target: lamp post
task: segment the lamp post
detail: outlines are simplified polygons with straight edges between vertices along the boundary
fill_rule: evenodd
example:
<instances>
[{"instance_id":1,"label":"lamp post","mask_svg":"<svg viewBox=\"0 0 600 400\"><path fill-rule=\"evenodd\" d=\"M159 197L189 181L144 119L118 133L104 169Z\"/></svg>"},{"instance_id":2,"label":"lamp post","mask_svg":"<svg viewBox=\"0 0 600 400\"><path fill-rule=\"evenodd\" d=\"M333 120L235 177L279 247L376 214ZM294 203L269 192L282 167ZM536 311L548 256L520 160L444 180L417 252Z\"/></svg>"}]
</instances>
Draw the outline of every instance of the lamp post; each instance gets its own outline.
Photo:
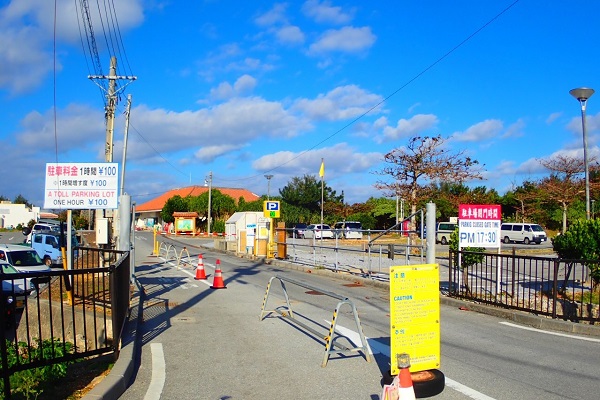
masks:
<instances>
[{"instance_id":1,"label":"lamp post","mask_svg":"<svg viewBox=\"0 0 600 400\"><path fill-rule=\"evenodd\" d=\"M273 175L271 174L267 174L263 176L267 179L268 183L267 192L267 199L270 200L270 181L273 177Z\"/></svg>"},{"instance_id":2,"label":"lamp post","mask_svg":"<svg viewBox=\"0 0 600 400\"><path fill-rule=\"evenodd\" d=\"M586 121L586 110L587 100L593 95L595 91L589 88L578 88L570 90L569 93L580 102L581 107L583 139L583 151L584 161L585 179L586 213L586 219L590 220L590 199L589 176L589 171L587 153L587 144Z\"/></svg>"},{"instance_id":3,"label":"lamp post","mask_svg":"<svg viewBox=\"0 0 600 400\"><path fill-rule=\"evenodd\" d=\"M207 179L205 179L205 186L208 186L209 190L208 195L208 208L207 227L207 232L210 237L211 233L211 208L212 186L212 171L210 171Z\"/></svg>"}]
</instances>

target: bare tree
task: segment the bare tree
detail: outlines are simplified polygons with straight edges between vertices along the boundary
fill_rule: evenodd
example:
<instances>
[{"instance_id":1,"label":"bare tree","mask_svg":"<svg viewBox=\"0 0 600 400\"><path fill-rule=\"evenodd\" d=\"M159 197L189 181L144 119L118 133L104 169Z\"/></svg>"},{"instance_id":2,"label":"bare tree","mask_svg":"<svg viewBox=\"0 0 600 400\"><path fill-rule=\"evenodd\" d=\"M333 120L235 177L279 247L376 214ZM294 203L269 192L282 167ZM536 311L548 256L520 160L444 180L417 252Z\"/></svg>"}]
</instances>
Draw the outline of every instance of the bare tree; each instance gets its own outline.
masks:
<instances>
[{"instance_id":1,"label":"bare tree","mask_svg":"<svg viewBox=\"0 0 600 400\"><path fill-rule=\"evenodd\" d=\"M468 180L482 179L481 172L482 168L477 161L465 155L465 151L450 152L444 149L445 140L439 135L435 137L427 137L415 136L410 139L407 146L394 149L383 157L388 164L377 174L391 177L392 181L379 181L374 185L377 189L389 191L391 195L398 195L409 199L412 214L416 213L417 203L427 195L426 184L433 181L462 183Z\"/></svg>"},{"instance_id":2,"label":"bare tree","mask_svg":"<svg viewBox=\"0 0 600 400\"><path fill-rule=\"evenodd\" d=\"M553 157L545 159L539 159L538 162L550 171L550 176L542 179L538 184L539 188L539 192L544 201L556 202L561 205L562 213L562 231L566 233L567 225L567 212L569 205L581 198L585 191L585 183L581 176L584 171L584 160L563 155L558 155Z\"/></svg>"}]
</instances>

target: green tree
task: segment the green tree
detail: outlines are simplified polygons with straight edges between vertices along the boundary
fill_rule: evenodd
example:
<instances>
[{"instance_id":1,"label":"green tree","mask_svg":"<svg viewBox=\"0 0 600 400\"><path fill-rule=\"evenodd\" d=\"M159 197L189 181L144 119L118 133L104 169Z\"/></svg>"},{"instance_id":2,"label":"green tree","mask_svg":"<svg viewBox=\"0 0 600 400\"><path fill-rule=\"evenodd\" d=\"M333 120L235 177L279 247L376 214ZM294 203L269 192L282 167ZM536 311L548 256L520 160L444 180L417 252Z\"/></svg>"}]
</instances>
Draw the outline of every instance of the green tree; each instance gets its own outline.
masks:
<instances>
[{"instance_id":1,"label":"green tree","mask_svg":"<svg viewBox=\"0 0 600 400\"><path fill-rule=\"evenodd\" d=\"M580 259L594 261L587 264L590 270L590 277L595 291L600 282L600 265L597 260L600 260L600 219L594 219L592 220L578 220L572 223L566 232L552 239L553 248L560 258L574 260ZM571 270L570 266L565 280L567 280Z\"/></svg>"},{"instance_id":2,"label":"green tree","mask_svg":"<svg viewBox=\"0 0 600 400\"><path fill-rule=\"evenodd\" d=\"M263 199L261 199L249 202L246 202L244 198L240 197L237 204L236 211L243 212L251 211L258 212L263 211ZM274 198L275 201L278 198Z\"/></svg>"},{"instance_id":3,"label":"green tree","mask_svg":"<svg viewBox=\"0 0 600 400\"><path fill-rule=\"evenodd\" d=\"M164 222L170 223L174 222L173 212L183 212L188 211L188 206L187 201L180 196L176 195L166 201L161 212L161 217Z\"/></svg>"},{"instance_id":4,"label":"green tree","mask_svg":"<svg viewBox=\"0 0 600 400\"><path fill-rule=\"evenodd\" d=\"M13 201L13 204L24 204L25 206L29 208L33 205L29 203L27 199L20 194L18 195L17 195Z\"/></svg>"},{"instance_id":5,"label":"green tree","mask_svg":"<svg viewBox=\"0 0 600 400\"><path fill-rule=\"evenodd\" d=\"M321 186L321 182L311 175L305 175L302 177L293 177L291 181L286 186L279 190L280 195L283 202L290 206L296 207L294 214L300 217L300 214L309 215L309 220L321 214L321 199L322 193ZM324 208L328 202L343 203L342 196L337 194L332 188L324 184L323 189L323 194ZM300 212L302 209L309 213Z\"/></svg>"},{"instance_id":6,"label":"green tree","mask_svg":"<svg viewBox=\"0 0 600 400\"><path fill-rule=\"evenodd\" d=\"M235 199L228 195L224 194L219 190L213 188L210 193L211 207L211 219L213 223L218 220L224 220L234 213L236 209ZM197 212L199 216L205 221L207 221L208 213L209 192L207 191L197 196L189 196L185 199L187 203L188 207L187 211Z\"/></svg>"},{"instance_id":7,"label":"green tree","mask_svg":"<svg viewBox=\"0 0 600 400\"><path fill-rule=\"evenodd\" d=\"M467 292L470 296L471 292L468 280L468 268L484 261L484 248L474 247L466 247L461 249L462 251L460 259L460 264L459 266L458 253L459 249L458 226L450 236L449 244L449 248L452 252L453 256L453 263L460 268L462 272L463 282Z\"/></svg>"}]
</instances>

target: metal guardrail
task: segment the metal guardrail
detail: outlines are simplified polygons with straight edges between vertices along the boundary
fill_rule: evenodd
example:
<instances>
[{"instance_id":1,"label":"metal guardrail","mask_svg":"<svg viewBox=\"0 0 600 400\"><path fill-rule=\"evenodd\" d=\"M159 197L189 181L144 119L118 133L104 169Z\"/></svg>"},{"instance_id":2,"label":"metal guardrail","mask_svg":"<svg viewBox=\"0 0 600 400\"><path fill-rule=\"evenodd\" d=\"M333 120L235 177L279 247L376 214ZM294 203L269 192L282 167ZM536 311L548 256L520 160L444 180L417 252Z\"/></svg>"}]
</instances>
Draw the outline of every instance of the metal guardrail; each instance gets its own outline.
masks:
<instances>
[{"instance_id":1,"label":"metal guardrail","mask_svg":"<svg viewBox=\"0 0 600 400\"><path fill-rule=\"evenodd\" d=\"M2 354L0 375L3 381L4 398L11 399L10 376L15 372L98 355L113 353L118 358L120 339L129 308L130 296L130 252L79 247L79 256L73 262L73 268L69 270L53 270L49 272L25 273L0 275L0 282L17 282L26 278L35 278L44 282L38 285L37 290L27 296L22 309L17 309L14 313L7 315L5 302L0 302L0 323L4 328L0 334L0 350ZM22 356L8 359L9 349L11 354L18 353ZM40 346L49 346L42 353Z\"/></svg>"},{"instance_id":2,"label":"metal guardrail","mask_svg":"<svg viewBox=\"0 0 600 400\"><path fill-rule=\"evenodd\" d=\"M343 241L337 238L324 240L316 239L298 239L294 237L288 238L284 241L279 240L274 243L278 246L284 245L286 258L298 263L330 269L336 271L358 271L365 276L376 277L382 274L387 275L388 260L394 260L393 265L403 264L408 265L417 258L420 262L424 262L424 244L402 243L397 242L387 243L376 243L371 238L371 233L375 234L383 231L366 231L365 239L351 239ZM388 234L401 233L401 231L389 231ZM364 262L357 262L360 258ZM382 235L377 235L380 240Z\"/></svg>"},{"instance_id":3,"label":"metal guardrail","mask_svg":"<svg viewBox=\"0 0 600 400\"><path fill-rule=\"evenodd\" d=\"M334 310L328 334L324 337L325 343L325 354L321 366L325 367L331 354L344 353L342 354L361 352L364 354L367 362L371 362L369 347L363 332L355 305L351 300L332 292L320 289L302 282L279 276L274 276L269 280L261 308L261 314L259 320L262 321L266 315L275 312L295 324L302 327L312 333L319 338L323 338L323 333L297 319L292 309L289 298L285 282L299 286L339 300L340 300ZM356 330L359 334L362 346L349 347L335 341L337 337L334 337L338 314L340 309L344 305L349 305L356 324ZM271 286L274 279L280 282L286 302L286 307L281 306L270 310L266 309L267 304L271 291ZM334 347L338 349L331 349Z\"/></svg>"},{"instance_id":4,"label":"metal guardrail","mask_svg":"<svg viewBox=\"0 0 600 400\"><path fill-rule=\"evenodd\" d=\"M589 263L599 264L600 260L570 260L548 257L521 256L513 254L498 254L461 251L457 252L450 250L449 255L449 292L451 296L518 310L544 315L557 319L569 320L574 322L585 321L592 323L600 323L600 285L594 287L590 279ZM460 253L462 257L475 255L482 260L467 268L458 268L455 261L455 256Z\"/></svg>"}]
</instances>

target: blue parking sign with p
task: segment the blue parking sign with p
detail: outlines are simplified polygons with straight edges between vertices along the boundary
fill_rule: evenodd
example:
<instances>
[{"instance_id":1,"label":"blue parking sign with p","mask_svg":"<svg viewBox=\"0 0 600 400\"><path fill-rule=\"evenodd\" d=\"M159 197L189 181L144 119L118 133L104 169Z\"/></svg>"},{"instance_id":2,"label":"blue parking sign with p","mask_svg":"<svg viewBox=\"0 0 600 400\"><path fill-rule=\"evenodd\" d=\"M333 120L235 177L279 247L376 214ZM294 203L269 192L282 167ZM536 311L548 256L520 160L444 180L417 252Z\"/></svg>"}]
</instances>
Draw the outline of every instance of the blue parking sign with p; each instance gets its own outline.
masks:
<instances>
[{"instance_id":1,"label":"blue parking sign with p","mask_svg":"<svg viewBox=\"0 0 600 400\"><path fill-rule=\"evenodd\" d=\"M263 208L264 216L270 218L279 218L280 216L280 202L278 201L265 201L263 205Z\"/></svg>"}]
</instances>

